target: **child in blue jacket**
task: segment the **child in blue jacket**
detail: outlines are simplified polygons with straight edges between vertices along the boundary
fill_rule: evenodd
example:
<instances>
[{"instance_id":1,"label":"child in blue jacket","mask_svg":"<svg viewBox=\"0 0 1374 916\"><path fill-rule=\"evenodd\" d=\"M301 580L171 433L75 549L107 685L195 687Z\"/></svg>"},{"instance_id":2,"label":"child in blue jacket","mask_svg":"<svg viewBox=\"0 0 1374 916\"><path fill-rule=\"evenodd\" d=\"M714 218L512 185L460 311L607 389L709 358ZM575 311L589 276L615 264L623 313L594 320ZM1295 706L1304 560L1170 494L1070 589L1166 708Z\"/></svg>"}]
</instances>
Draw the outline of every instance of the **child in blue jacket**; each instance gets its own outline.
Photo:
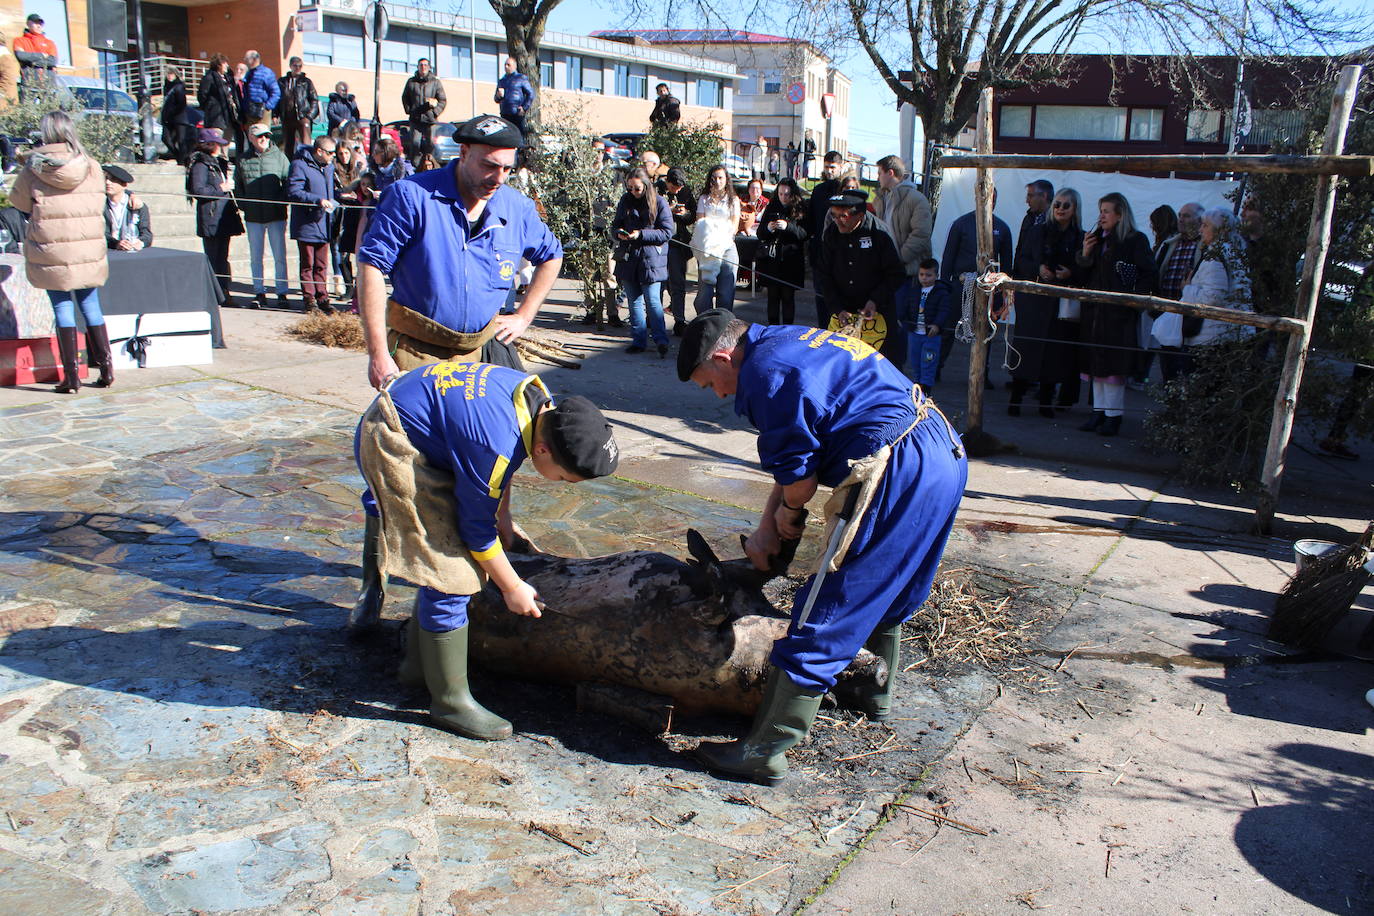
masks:
<instances>
[{"instance_id":1,"label":"child in blue jacket","mask_svg":"<svg viewBox=\"0 0 1374 916\"><path fill-rule=\"evenodd\" d=\"M933 385L939 365L941 335L952 331L950 325L954 318L953 300L947 285L939 280L939 262L929 257L918 265L917 284L906 283L897 293L896 312L899 323L908 336L908 364L906 368L907 375L924 387Z\"/></svg>"}]
</instances>

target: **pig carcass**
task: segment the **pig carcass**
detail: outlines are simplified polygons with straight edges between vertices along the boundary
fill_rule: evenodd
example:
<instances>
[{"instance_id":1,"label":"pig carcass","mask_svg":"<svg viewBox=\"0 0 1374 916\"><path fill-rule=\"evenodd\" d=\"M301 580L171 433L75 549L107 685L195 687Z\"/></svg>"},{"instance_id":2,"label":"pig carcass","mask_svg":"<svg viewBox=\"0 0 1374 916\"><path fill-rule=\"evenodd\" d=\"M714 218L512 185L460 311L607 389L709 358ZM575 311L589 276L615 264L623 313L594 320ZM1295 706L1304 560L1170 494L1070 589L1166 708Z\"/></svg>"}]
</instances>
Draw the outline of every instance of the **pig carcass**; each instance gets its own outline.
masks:
<instances>
[{"instance_id":1,"label":"pig carcass","mask_svg":"<svg viewBox=\"0 0 1374 916\"><path fill-rule=\"evenodd\" d=\"M577 684L611 684L667 698L678 712L731 712L751 716L760 703L772 644L787 631L788 621L765 597L764 585L786 567L759 574L746 559L720 561L701 536L692 530L687 540L692 559L685 561L662 553L641 551L584 559L565 558L547 554L508 555L518 574L536 589L547 608L538 620L508 613L499 591L489 584L469 605L471 654L483 668L513 676ZM834 693L843 702L848 689L861 684L882 684L889 675L883 660L863 650L842 675Z\"/></svg>"}]
</instances>

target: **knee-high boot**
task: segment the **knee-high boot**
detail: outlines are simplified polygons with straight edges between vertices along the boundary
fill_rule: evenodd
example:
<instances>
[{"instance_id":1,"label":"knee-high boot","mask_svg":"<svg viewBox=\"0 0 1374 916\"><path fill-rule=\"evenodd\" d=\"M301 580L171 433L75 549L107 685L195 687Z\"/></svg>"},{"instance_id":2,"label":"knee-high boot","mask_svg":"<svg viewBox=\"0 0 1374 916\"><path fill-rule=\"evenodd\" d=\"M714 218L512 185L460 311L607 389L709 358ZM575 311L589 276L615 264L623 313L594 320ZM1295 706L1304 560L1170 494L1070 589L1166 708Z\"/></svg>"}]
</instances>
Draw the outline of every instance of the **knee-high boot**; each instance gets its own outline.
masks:
<instances>
[{"instance_id":1,"label":"knee-high boot","mask_svg":"<svg viewBox=\"0 0 1374 916\"><path fill-rule=\"evenodd\" d=\"M892 691L898 671L902 629L901 624L888 628L875 630L865 644L865 648L885 661L888 671L886 680L883 685L874 687L859 694L857 706L870 720L881 721L890 714Z\"/></svg>"},{"instance_id":2,"label":"knee-high boot","mask_svg":"<svg viewBox=\"0 0 1374 916\"><path fill-rule=\"evenodd\" d=\"M805 691L780 669L774 666L770 670L762 704L757 712L750 732L746 737L729 743L704 743L696 749L696 758L710 769L744 777L770 785L781 781L787 771L785 752L806 737L818 711L824 693Z\"/></svg>"},{"instance_id":3,"label":"knee-high boot","mask_svg":"<svg viewBox=\"0 0 1374 916\"><path fill-rule=\"evenodd\" d=\"M361 634L375 628L379 623L385 600L385 590L386 580L378 567L379 544L381 533L381 520L377 517L368 514L365 518L365 528L362 555L362 586L348 619L347 628L350 634Z\"/></svg>"},{"instance_id":4,"label":"knee-high boot","mask_svg":"<svg viewBox=\"0 0 1374 916\"><path fill-rule=\"evenodd\" d=\"M426 683L431 696L430 719L436 727L478 740L498 740L510 737L513 732L511 723L485 709L472 697L468 682L468 653L469 633L467 625L445 633L431 633L417 626L418 646Z\"/></svg>"},{"instance_id":5,"label":"knee-high boot","mask_svg":"<svg viewBox=\"0 0 1374 916\"><path fill-rule=\"evenodd\" d=\"M87 327L88 359L91 364L99 368L100 374L99 379L93 383L94 387L108 388L113 386L115 380L112 355L106 324Z\"/></svg>"},{"instance_id":6,"label":"knee-high boot","mask_svg":"<svg viewBox=\"0 0 1374 916\"><path fill-rule=\"evenodd\" d=\"M77 332L75 327L60 327L56 329L63 374L63 378L53 390L57 393L74 393L81 388L77 362L78 349L77 344Z\"/></svg>"}]
</instances>

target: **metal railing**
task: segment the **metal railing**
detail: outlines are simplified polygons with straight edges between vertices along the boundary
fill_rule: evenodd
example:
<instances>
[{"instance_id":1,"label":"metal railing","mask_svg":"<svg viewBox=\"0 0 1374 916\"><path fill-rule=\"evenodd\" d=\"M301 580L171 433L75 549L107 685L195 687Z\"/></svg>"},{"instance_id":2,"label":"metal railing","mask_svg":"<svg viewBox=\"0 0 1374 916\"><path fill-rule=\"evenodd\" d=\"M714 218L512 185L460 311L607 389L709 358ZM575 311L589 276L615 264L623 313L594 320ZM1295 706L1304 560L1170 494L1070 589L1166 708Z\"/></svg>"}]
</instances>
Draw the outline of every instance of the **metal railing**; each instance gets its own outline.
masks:
<instances>
[{"instance_id":1,"label":"metal railing","mask_svg":"<svg viewBox=\"0 0 1374 916\"><path fill-rule=\"evenodd\" d=\"M166 67L177 67L192 99L201 79L208 69L208 61L166 56L145 57L145 71L150 96L160 96L163 88ZM108 67L110 84L114 87L136 96L138 65L135 58L116 62Z\"/></svg>"}]
</instances>

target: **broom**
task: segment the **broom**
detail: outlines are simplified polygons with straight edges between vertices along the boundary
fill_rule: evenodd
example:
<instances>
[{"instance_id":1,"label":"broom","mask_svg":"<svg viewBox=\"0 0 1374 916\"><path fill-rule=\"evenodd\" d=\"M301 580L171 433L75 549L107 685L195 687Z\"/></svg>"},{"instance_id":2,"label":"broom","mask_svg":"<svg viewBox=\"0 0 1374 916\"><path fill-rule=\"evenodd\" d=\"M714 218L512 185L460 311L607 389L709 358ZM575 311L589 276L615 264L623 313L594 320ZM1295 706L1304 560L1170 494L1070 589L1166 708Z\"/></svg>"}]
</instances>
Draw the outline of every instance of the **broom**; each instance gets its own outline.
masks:
<instances>
[{"instance_id":1,"label":"broom","mask_svg":"<svg viewBox=\"0 0 1374 916\"><path fill-rule=\"evenodd\" d=\"M1364 567L1374 542L1374 522L1357 542L1326 556L1313 558L1289 580L1278 597L1268 632L1269 638L1300 648L1309 649L1318 647L1338 621L1350 608L1371 577Z\"/></svg>"}]
</instances>

